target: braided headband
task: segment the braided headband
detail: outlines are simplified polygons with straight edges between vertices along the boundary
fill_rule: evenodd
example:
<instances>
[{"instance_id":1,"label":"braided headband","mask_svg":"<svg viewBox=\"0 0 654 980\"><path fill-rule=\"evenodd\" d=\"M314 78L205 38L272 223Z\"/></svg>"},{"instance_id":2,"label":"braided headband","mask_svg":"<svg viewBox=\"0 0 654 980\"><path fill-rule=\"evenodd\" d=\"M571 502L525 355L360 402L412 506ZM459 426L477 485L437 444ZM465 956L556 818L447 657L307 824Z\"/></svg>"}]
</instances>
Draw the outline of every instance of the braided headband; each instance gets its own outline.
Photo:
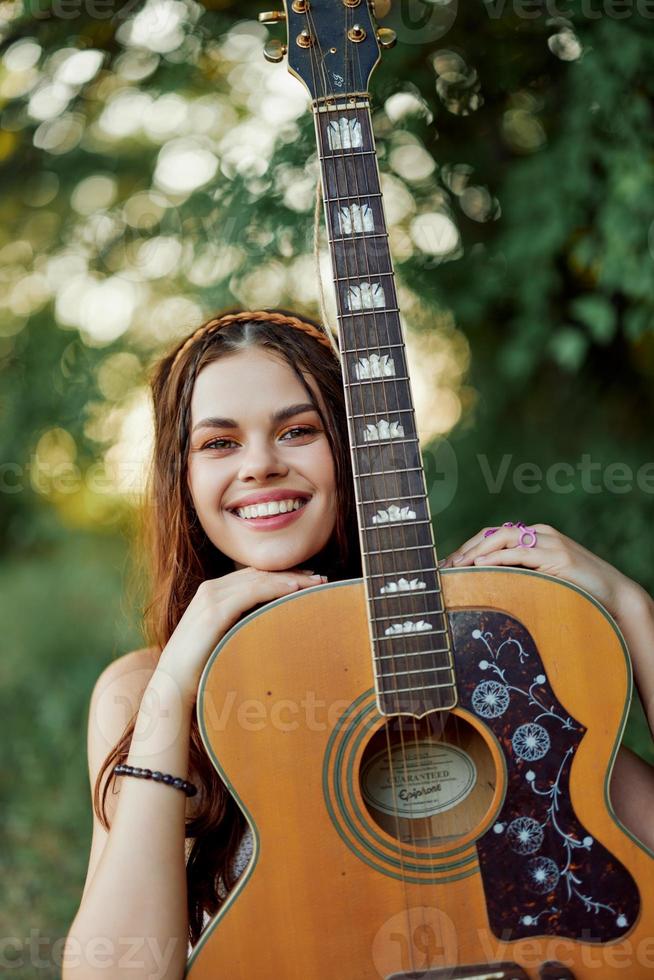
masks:
<instances>
[{"instance_id":1,"label":"braided headband","mask_svg":"<svg viewBox=\"0 0 654 980\"><path fill-rule=\"evenodd\" d=\"M297 329L311 336L319 342L336 352L335 348L327 334L313 325L302 320L297 317L272 311L247 311L227 314L212 320L198 328L195 332L188 337L177 352L172 364L171 369L175 367L180 357L199 337L210 334L235 322L269 322Z\"/></svg>"}]
</instances>

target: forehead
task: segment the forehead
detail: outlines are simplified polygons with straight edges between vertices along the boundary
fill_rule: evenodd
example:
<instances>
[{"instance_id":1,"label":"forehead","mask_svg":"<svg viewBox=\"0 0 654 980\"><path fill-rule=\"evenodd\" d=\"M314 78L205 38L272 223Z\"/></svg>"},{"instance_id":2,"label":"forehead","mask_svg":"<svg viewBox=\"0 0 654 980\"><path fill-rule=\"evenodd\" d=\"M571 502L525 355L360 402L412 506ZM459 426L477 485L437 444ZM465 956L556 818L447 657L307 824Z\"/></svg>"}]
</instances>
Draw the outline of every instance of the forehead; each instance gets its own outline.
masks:
<instances>
[{"instance_id":1,"label":"forehead","mask_svg":"<svg viewBox=\"0 0 654 980\"><path fill-rule=\"evenodd\" d=\"M191 400L191 425L206 416L217 415L238 419L263 413L268 415L277 408L308 400L306 389L289 364L279 356L259 348L251 348L223 356L202 368L196 379ZM314 379L305 375L307 385L320 406L322 401Z\"/></svg>"}]
</instances>

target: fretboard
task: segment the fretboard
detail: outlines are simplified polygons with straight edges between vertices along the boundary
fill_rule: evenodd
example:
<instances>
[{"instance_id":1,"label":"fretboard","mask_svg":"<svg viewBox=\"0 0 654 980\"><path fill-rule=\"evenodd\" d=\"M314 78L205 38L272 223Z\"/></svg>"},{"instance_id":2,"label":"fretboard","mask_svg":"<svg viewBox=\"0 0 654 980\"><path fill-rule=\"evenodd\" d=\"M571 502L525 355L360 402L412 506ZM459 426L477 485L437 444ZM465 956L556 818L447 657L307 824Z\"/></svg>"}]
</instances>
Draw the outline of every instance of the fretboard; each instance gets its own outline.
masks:
<instances>
[{"instance_id":1,"label":"fretboard","mask_svg":"<svg viewBox=\"0 0 654 980\"><path fill-rule=\"evenodd\" d=\"M341 353L373 655L373 667L380 711L385 714L407 713L419 716L430 710L452 708L457 699L450 640L442 596L401 323L387 233L368 100L362 96L314 103L326 220L336 294Z\"/></svg>"}]
</instances>

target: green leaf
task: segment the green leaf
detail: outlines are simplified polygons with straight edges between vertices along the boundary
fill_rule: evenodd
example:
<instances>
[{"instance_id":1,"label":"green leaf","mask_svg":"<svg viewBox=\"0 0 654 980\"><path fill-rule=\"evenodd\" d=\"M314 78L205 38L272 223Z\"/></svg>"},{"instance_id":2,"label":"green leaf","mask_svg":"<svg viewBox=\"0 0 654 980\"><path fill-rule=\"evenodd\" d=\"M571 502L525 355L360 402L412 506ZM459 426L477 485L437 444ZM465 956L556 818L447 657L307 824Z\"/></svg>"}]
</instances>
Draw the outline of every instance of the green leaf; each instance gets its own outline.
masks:
<instances>
[{"instance_id":1,"label":"green leaf","mask_svg":"<svg viewBox=\"0 0 654 980\"><path fill-rule=\"evenodd\" d=\"M612 304L603 296L596 294L591 294L576 298L571 304L571 309L574 316L588 328L593 339L600 344L607 344L615 334L617 322L616 312Z\"/></svg>"},{"instance_id":2,"label":"green leaf","mask_svg":"<svg viewBox=\"0 0 654 980\"><path fill-rule=\"evenodd\" d=\"M550 350L555 360L564 368L569 371L575 371L583 363L588 347L588 338L576 328L571 326L567 326L560 329L555 333L550 342Z\"/></svg>"}]
</instances>

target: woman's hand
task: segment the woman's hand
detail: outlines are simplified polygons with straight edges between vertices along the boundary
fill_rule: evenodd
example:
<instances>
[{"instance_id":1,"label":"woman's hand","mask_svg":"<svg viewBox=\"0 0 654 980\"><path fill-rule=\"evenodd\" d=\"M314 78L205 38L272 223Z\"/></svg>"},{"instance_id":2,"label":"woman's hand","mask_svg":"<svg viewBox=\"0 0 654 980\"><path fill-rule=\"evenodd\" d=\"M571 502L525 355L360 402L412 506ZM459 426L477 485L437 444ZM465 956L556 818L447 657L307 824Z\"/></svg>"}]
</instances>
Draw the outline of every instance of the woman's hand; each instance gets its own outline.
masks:
<instances>
[{"instance_id":1,"label":"woman's hand","mask_svg":"<svg viewBox=\"0 0 654 980\"><path fill-rule=\"evenodd\" d=\"M475 566L521 566L560 577L584 589L592 595L619 621L636 595L643 591L638 585L607 562L547 524L537 524L526 527L502 526L496 529L484 528L468 540L441 564L440 568ZM536 541L533 547L527 546L534 538L530 531L536 531ZM524 533L524 546L519 543Z\"/></svg>"},{"instance_id":2,"label":"woman's hand","mask_svg":"<svg viewBox=\"0 0 654 980\"><path fill-rule=\"evenodd\" d=\"M263 571L250 567L246 567L218 578L202 582L161 654L158 665L176 681L181 695L190 704L195 700L201 674L211 653L224 634L238 621L242 614L258 605L327 581L326 577L314 574L309 570Z\"/></svg>"}]
</instances>

